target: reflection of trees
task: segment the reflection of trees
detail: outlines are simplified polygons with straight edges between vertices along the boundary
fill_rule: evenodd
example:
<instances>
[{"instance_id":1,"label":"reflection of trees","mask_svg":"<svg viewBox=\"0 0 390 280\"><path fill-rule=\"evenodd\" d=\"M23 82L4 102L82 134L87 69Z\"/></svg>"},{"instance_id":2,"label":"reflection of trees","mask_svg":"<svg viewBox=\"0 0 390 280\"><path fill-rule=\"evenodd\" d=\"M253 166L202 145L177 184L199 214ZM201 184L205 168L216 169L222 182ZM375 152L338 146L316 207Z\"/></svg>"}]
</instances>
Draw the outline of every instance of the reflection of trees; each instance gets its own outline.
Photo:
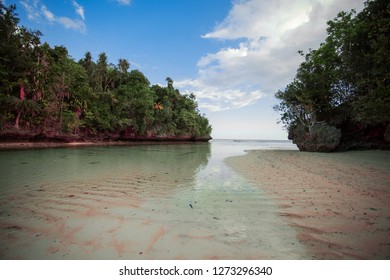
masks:
<instances>
[{"instance_id":1,"label":"reflection of trees","mask_svg":"<svg viewBox=\"0 0 390 280\"><path fill-rule=\"evenodd\" d=\"M168 145L151 145L138 148L143 152L138 160L140 164L144 165L147 170L154 171L159 171L172 172L168 174L182 178L184 177L188 179L192 177L200 167L206 165L210 156L210 144L206 143L194 143L196 144Z\"/></svg>"},{"instance_id":2,"label":"reflection of trees","mask_svg":"<svg viewBox=\"0 0 390 280\"><path fill-rule=\"evenodd\" d=\"M210 144L206 143L196 143L192 144L177 144L155 145L145 145L129 147L123 149L116 162L118 165L118 171L114 177L118 179L128 180L126 184L130 187L136 186L144 195L148 193L153 197L157 197L161 198L166 197L177 191L179 186L185 186L192 182L199 169L208 164L210 153ZM108 168L112 169L113 165Z\"/></svg>"}]
</instances>

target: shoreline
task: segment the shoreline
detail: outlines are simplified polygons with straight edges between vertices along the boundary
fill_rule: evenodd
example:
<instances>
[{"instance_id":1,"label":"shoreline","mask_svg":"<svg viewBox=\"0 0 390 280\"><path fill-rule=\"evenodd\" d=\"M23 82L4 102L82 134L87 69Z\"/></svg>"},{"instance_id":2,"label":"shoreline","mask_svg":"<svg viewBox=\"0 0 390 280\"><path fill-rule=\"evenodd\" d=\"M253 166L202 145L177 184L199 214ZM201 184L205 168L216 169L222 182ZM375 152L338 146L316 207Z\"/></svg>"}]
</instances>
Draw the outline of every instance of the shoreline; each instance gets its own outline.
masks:
<instances>
[{"instance_id":1,"label":"shoreline","mask_svg":"<svg viewBox=\"0 0 390 280\"><path fill-rule=\"evenodd\" d=\"M0 142L0 150L11 150L34 149L55 148L78 147L90 147L119 146L123 146L146 145L157 145L180 144L208 143L208 141L201 141L169 140L171 141L164 140L159 141L103 141L69 142L33 142Z\"/></svg>"},{"instance_id":2,"label":"shoreline","mask_svg":"<svg viewBox=\"0 0 390 280\"><path fill-rule=\"evenodd\" d=\"M306 247L308 255L311 259L390 259L390 151L354 151L338 153L309 153L297 151L281 150L253 150L242 156L233 157L226 160L227 164L255 185L262 189L275 201L279 208L279 215L291 226L295 229L298 241Z\"/></svg>"}]
</instances>

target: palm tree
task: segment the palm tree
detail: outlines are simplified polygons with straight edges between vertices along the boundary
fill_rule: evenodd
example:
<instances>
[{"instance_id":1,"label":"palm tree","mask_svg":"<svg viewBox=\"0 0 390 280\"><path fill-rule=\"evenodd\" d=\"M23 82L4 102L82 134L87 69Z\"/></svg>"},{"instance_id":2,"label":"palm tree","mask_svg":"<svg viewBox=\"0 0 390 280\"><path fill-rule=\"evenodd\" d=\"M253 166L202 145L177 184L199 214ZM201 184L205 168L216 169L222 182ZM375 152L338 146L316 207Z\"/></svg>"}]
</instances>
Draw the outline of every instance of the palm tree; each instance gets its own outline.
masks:
<instances>
[{"instance_id":1,"label":"palm tree","mask_svg":"<svg viewBox=\"0 0 390 280\"><path fill-rule=\"evenodd\" d=\"M12 96L8 97L8 102L11 108L14 109L17 113L15 121L15 129L19 129L19 125L21 118L26 116L28 115L32 116L40 111L41 109L40 105L35 101L26 99L26 98L22 99Z\"/></svg>"}]
</instances>

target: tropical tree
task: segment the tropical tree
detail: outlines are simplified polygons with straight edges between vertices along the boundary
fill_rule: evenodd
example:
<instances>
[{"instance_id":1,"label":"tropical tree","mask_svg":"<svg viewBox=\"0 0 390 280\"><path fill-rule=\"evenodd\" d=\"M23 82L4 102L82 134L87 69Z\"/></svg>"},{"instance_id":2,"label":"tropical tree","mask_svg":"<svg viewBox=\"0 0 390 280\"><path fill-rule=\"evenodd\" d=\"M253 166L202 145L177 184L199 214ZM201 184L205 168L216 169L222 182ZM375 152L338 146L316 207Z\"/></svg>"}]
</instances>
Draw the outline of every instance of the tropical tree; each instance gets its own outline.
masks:
<instances>
[{"instance_id":1,"label":"tropical tree","mask_svg":"<svg viewBox=\"0 0 390 280\"><path fill-rule=\"evenodd\" d=\"M65 46L52 46L40 42L40 32L30 30L20 25L15 5L6 6L0 1L0 133L12 127L19 129L20 127L49 136L72 133L97 138L124 135L130 131L133 136L157 135L172 136L192 134L200 135L205 131L211 131L211 127L198 112L194 95L183 95L174 87L172 78L166 78L167 86L151 85L146 76L139 70L129 71L130 65L129 61L121 58L116 65L109 63L107 55L103 52L99 54L97 61L94 61L90 52L86 52L84 57L76 63L70 56Z\"/></svg>"},{"instance_id":2,"label":"tropical tree","mask_svg":"<svg viewBox=\"0 0 390 280\"><path fill-rule=\"evenodd\" d=\"M285 125L289 132L297 131L310 132L316 124L322 123L342 129L353 126L360 127L373 127L379 136L390 124L390 80L388 72L390 68L389 60L390 48L390 2L383 0L367 1L363 10L358 14L353 10L349 12L340 12L336 18L328 22L328 36L317 50L312 50L304 56L305 60L298 69L294 81L276 93L276 97L282 101L274 108L282 113L281 120ZM301 125L304 129L299 128Z\"/></svg>"}]
</instances>

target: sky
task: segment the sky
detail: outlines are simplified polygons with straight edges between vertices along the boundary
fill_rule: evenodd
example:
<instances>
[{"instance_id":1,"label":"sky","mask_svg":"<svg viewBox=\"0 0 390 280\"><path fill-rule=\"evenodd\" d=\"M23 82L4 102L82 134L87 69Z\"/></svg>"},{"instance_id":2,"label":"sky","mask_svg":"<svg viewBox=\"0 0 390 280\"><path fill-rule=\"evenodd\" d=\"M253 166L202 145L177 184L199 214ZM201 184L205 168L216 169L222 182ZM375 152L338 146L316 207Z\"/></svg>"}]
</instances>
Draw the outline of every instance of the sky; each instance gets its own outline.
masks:
<instances>
[{"instance_id":1,"label":"sky","mask_svg":"<svg viewBox=\"0 0 390 280\"><path fill-rule=\"evenodd\" d=\"M308 51L319 47L326 37L326 22L336 17L338 12L354 9L360 11L364 6L364 0L169 0L3 0L6 5L16 4L21 24L32 29L40 30L43 35L40 40L47 42L52 46L63 45L68 49L69 53L76 61L84 57L89 50L96 61L100 52L106 52L109 62L117 64L119 58L126 58L131 64L130 70L137 69L143 72L152 84L166 85L165 78L170 77L174 82L174 86L184 93L194 93L197 99L200 111L208 118L213 128L212 137L216 139L240 139L287 140L287 133L279 122L280 114L272 109L279 101L273 96L278 90L282 90L292 81L303 58L298 54L299 50Z\"/></svg>"}]
</instances>

